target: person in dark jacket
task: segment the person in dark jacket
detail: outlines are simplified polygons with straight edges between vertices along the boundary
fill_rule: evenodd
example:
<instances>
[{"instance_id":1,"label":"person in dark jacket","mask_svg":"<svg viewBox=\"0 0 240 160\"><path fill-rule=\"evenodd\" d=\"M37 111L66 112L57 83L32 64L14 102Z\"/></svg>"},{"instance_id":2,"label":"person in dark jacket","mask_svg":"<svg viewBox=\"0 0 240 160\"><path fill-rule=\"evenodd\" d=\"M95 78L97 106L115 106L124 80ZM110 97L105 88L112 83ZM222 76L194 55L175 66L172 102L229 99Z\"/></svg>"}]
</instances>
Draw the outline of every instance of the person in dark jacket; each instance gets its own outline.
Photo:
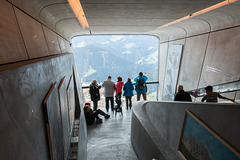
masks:
<instances>
[{"instance_id":1,"label":"person in dark jacket","mask_svg":"<svg viewBox=\"0 0 240 160\"><path fill-rule=\"evenodd\" d=\"M176 95L175 96L174 101L187 101L192 102L192 101L191 97L189 93L184 91L183 88L183 86L181 85L178 86L178 91Z\"/></svg>"},{"instance_id":2,"label":"person in dark jacket","mask_svg":"<svg viewBox=\"0 0 240 160\"><path fill-rule=\"evenodd\" d=\"M90 85L89 94L90 92L91 99L93 102L94 111L96 111L98 106L98 102L100 99L99 88L100 90L101 86L98 86L97 82L98 81L94 79Z\"/></svg>"},{"instance_id":3,"label":"person in dark jacket","mask_svg":"<svg viewBox=\"0 0 240 160\"><path fill-rule=\"evenodd\" d=\"M131 78L128 78L126 83L125 83L123 88L124 92L123 96L125 96L126 100L126 109L128 109L128 106L131 110L132 104L132 100L130 99L132 99L134 87L131 81Z\"/></svg>"},{"instance_id":4,"label":"person in dark jacket","mask_svg":"<svg viewBox=\"0 0 240 160\"><path fill-rule=\"evenodd\" d=\"M109 118L111 116L107 114L106 113L99 109L95 111L92 110L90 106L90 103L85 103L84 110L85 119L87 124L88 125L92 125L95 121L96 119L96 123L102 123L102 119L98 116L99 114L105 117L105 118Z\"/></svg>"}]
</instances>

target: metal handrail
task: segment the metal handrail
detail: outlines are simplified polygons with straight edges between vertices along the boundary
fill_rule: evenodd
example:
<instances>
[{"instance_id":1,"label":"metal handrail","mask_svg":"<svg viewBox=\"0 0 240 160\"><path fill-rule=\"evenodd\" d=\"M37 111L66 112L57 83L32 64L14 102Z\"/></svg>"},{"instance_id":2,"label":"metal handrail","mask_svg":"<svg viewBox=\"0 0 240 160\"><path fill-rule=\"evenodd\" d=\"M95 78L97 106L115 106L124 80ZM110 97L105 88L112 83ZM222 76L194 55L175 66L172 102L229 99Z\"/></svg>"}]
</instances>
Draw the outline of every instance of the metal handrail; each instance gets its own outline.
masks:
<instances>
[{"instance_id":1,"label":"metal handrail","mask_svg":"<svg viewBox=\"0 0 240 160\"><path fill-rule=\"evenodd\" d=\"M158 81L147 81L146 84L158 84L160 82ZM90 86L82 86L82 89L86 89L91 87ZM136 83L133 83L134 86ZM99 86L101 86L100 84Z\"/></svg>"}]
</instances>

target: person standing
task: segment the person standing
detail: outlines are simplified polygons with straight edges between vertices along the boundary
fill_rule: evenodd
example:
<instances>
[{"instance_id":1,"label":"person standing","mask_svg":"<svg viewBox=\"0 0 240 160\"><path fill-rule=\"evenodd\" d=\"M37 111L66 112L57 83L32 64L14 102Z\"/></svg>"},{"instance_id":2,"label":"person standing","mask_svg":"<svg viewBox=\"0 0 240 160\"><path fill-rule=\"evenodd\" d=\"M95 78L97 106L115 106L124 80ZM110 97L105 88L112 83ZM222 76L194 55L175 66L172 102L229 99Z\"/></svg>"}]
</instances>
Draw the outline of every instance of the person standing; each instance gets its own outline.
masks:
<instances>
[{"instance_id":1,"label":"person standing","mask_svg":"<svg viewBox=\"0 0 240 160\"><path fill-rule=\"evenodd\" d=\"M142 95L144 100L148 99L147 98L146 94L147 90L146 81L149 79L145 76L144 76L142 72L139 72L138 78L137 76L134 80L136 82L135 89L137 93L137 101L141 100L140 99L141 94Z\"/></svg>"},{"instance_id":2,"label":"person standing","mask_svg":"<svg viewBox=\"0 0 240 160\"><path fill-rule=\"evenodd\" d=\"M104 88L104 93L106 105L106 109L107 113L109 109L109 100L111 104L111 110L114 111L114 99L115 83L111 80L111 76L108 76L107 80L104 81L102 85Z\"/></svg>"},{"instance_id":3,"label":"person standing","mask_svg":"<svg viewBox=\"0 0 240 160\"><path fill-rule=\"evenodd\" d=\"M206 95L202 98L201 102L204 102L206 100L208 102L218 102L218 98L229 100L233 102L236 102L234 101L236 100L225 97L221 96L219 93L215 92L213 92L213 88L212 86L208 86L204 89L206 90Z\"/></svg>"},{"instance_id":4,"label":"person standing","mask_svg":"<svg viewBox=\"0 0 240 160\"><path fill-rule=\"evenodd\" d=\"M98 81L94 79L90 85L89 94L90 92L91 100L93 101L94 111L96 111L98 106L98 102L100 99L99 88L100 90L101 86L98 86L97 82Z\"/></svg>"},{"instance_id":5,"label":"person standing","mask_svg":"<svg viewBox=\"0 0 240 160\"><path fill-rule=\"evenodd\" d=\"M131 98L132 99L134 87L131 81L131 78L128 78L126 83L124 85L123 89L124 93L123 96L125 96L126 100L126 108L127 110L129 106L130 110L132 106L132 102Z\"/></svg>"},{"instance_id":6,"label":"person standing","mask_svg":"<svg viewBox=\"0 0 240 160\"><path fill-rule=\"evenodd\" d=\"M117 77L116 92L116 103L118 104L118 108L120 108L121 104L121 100L122 90L124 83L122 80L122 77L120 76L118 77Z\"/></svg>"},{"instance_id":7,"label":"person standing","mask_svg":"<svg viewBox=\"0 0 240 160\"><path fill-rule=\"evenodd\" d=\"M184 91L183 88L183 86L181 85L178 86L178 91L176 95L175 96L174 101L187 101L192 102L192 101L191 97L189 93Z\"/></svg>"}]
</instances>

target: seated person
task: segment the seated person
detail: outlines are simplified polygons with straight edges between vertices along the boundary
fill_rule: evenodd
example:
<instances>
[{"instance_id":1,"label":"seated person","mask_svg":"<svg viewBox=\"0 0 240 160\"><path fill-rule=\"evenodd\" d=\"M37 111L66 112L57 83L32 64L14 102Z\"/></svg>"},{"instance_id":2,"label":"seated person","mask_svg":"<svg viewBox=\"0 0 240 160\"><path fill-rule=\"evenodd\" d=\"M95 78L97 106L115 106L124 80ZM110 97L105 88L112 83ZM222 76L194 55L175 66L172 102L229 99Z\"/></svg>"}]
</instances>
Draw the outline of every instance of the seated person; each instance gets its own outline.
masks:
<instances>
[{"instance_id":1,"label":"seated person","mask_svg":"<svg viewBox=\"0 0 240 160\"><path fill-rule=\"evenodd\" d=\"M191 97L189 93L184 91L183 88L183 86L181 85L178 86L178 91L176 95L175 96L174 101L187 101L192 102L192 101Z\"/></svg>"},{"instance_id":2,"label":"seated person","mask_svg":"<svg viewBox=\"0 0 240 160\"><path fill-rule=\"evenodd\" d=\"M208 86L204 89L206 90L206 94L202 99L201 101L204 102L206 100L208 102L218 102L218 101L217 97L218 98L229 100L233 102L234 102L234 99L232 99L225 97L221 96L220 94L216 92L211 92L213 91L213 87L212 86Z\"/></svg>"},{"instance_id":3,"label":"seated person","mask_svg":"<svg viewBox=\"0 0 240 160\"><path fill-rule=\"evenodd\" d=\"M107 114L102 111L103 110L98 109L95 111L92 110L90 106L90 103L85 103L84 110L85 117L87 125L91 125L95 122L95 118L97 123L102 123L102 119L98 116L99 114L105 117L105 118L109 118L111 116Z\"/></svg>"}]
</instances>

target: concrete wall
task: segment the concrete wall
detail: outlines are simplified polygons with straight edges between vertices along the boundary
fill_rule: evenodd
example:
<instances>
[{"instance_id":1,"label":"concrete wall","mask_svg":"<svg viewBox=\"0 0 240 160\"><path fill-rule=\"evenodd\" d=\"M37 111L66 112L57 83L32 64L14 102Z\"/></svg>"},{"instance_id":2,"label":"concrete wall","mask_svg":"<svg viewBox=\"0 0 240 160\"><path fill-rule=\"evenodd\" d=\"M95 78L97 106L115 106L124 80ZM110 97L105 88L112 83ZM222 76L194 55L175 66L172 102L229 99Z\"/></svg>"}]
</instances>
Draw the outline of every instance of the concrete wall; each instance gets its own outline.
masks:
<instances>
[{"instance_id":1,"label":"concrete wall","mask_svg":"<svg viewBox=\"0 0 240 160\"><path fill-rule=\"evenodd\" d=\"M191 90L201 88L210 85L216 85L240 80L240 53L239 55L240 47L239 43L240 37L240 22L239 1L229 1L228 5L207 12L196 16L190 15L188 19L157 30L151 33L159 36L160 42L160 53L159 60L160 64L159 81L159 88L158 99L162 100L164 82L162 82L165 76L166 62L164 62L165 57L168 57L169 49L171 44L179 44L180 39L184 48L182 54L182 58L181 65L176 86L182 84L185 90ZM229 98L239 99L236 91Z\"/></svg>"},{"instance_id":2,"label":"concrete wall","mask_svg":"<svg viewBox=\"0 0 240 160\"><path fill-rule=\"evenodd\" d=\"M208 85L215 85L239 80L240 74L240 46L238 42L240 41L240 27L233 27L209 33L188 37L181 39L184 45L180 69L178 76L178 81L176 86L182 84L185 90L191 90L204 87ZM162 96L163 92L162 87L165 83L161 81L165 76L166 61L164 61L166 56L168 55L169 47L172 44L179 44L179 40L175 40L167 42L160 44L160 57L159 64L160 68L159 81L159 95L158 99L162 101ZM239 98L235 95L238 93L233 91L233 95L228 98Z\"/></svg>"},{"instance_id":3,"label":"concrete wall","mask_svg":"<svg viewBox=\"0 0 240 160\"><path fill-rule=\"evenodd\" d=\"M0 34L0 111L0 159L19 160L33 159L46 160L50 159L49 154L48 139L42 103L52 84L56 82L57 88L65 75L61 90L66 91L68 82L71 76L73 77L72 81L74 88L71 90L75 92L70 94L78 96L69 100L65 99L65 105L73 104L71 110L74 116L74 112L76 107L82 108L84 102L83 95L78 73L70 44L66 39L34 18L5 0L0 0L0 17L1 21ZM85 119L81 111L80 122L78 159L87 159L86 156L86 126ZM67 128L65 124L73 123L74 117L69 121L73 122L62 123L62 120L67 118L62 116L61 124L65 131L63 140L65 157L61 159L66 159L67 154L70 143L72 128ZM67 115L69 110L65 108L60 115ZM67 98L67 93L63 97Z\"/></svg>"},{"instance_id":4,"label":"concrete wall","mask_svg":"<svg viewBox=\"0 0 240 160\"><path fill-rule=\"evenodd\" d=\"M52 30L48 28L38 21L34 19L29 15L26 14L8 2L4 0L0 0L0 17L1 21L0 34L1 34L0 41L1 45L0 46L0 65L20 61L27 60L35 58L44 57L67 52L73 52L70 46L70 42L65 39Z\"/></svg>"},{"instance_id":5,"label":"concrete wall","mask_svg":"<svg viewBox=\"0 0 240 160\"><path fill-rule=\"evenodd\" d=\"M0 97L1 101L0 124L0 131L1 135L0 142L0 159L34 159L45 160L49 159L48 137L47 134L42 103L52 84L55 82L57 87L64 76L66 80L62 82L63 91L65 91L69 80L71 76L75 76L74 65L74 58L72 54L66 54L64 55L46 60L33 63L12 69L0 72ZM84 117L82 114L80 119L81 123L80 128L82 128L80 135L86 138L86 126ZM70 144L72 128L70 128L67 139L70 139L64 143L65 155L67 154ZM82 85L76 86L80 101L79 103L82 108L83 105L82 94L80 89ZM81 149L82 153L81 158L86 159L84 149L86 146L86 142L80 142ZM61 115L69 115L68 109L64 110L61 110ZM62 124L61 119L59 122L63 130L67 130L67 126ZM67 102L75 104L75 98L70 100L74 102ZM66 124L73 123L69 119ZM67 103L64 107L68 107ZM62 141L64 141L64 137L62 137Z\"/></svg>"},{"instance_id":6,"label":"concrete wall","mask_svg":"<svg viewBox=\"0 0 240 160\"><path fill-rule=\"evenodd\" d=\"M240 121L239 117L240 111L240 105L234 104L200 103L186 103L164 102L146 102L143 101L135 103L133 109L132 114L132 118L131 139L133 146L139 159L149 159L153 158L170 160L175 159L181 159L177 151L178 144L182 128L185 112L186 108L191 112L207 125L231 145L238 151L240 151L240 138L239 140L240 127L239 125Z\"/></svg>"}]
</instances>

